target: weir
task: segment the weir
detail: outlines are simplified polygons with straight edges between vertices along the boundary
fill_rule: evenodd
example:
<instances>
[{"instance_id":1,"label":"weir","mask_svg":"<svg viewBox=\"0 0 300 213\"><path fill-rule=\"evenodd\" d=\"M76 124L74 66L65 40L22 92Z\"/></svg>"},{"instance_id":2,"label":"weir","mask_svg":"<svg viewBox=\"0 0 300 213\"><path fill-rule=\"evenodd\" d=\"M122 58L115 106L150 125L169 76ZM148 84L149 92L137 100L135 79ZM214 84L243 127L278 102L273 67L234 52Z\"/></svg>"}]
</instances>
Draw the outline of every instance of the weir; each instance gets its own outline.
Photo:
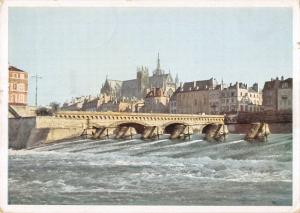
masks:
<instances>
[{"instance_id":1,"label":"weir","mask_svg":"<svg viewBox=\"0 0 300 213\"><path fill-rule=\"evenodd\" d=\"M224 116L220 115L191 115L187 114L135 113L92 112L61 111L51 116L42 116L32 117L25 120L21 118L12 118L9 120L10 124L10 147L15 148L26 148L43 144L51 143L84 136L96 139L105 139L110 138L125 139L133 137L140 134L143 139L149 139L158 138L164 134L170 134L170 138L174 139L179 138L186 138L195 132L200 132L209 126L215 126L224 125ZM220 134L218 129L209 129L208 133L211 138L219 137ZM22 132L17 130L22 128Z\"/></svg>"}]
</instances>

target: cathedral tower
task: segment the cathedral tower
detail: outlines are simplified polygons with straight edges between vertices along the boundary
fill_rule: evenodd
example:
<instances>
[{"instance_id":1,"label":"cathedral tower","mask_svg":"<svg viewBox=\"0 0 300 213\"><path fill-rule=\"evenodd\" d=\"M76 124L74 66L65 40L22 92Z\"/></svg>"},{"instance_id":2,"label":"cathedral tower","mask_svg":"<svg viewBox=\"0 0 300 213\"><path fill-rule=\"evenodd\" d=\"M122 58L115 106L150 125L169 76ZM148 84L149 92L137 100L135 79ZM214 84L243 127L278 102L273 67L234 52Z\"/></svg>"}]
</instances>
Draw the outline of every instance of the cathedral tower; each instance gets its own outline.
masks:
<instances>
[{"instance_id":1,"label":"cathedral tower","mask_svg":"<svg viewBox=\"0 0 300 213\"><path fill-rule=\"evenodd\" d=\"M146 94L147 89L148 89L150 84L149 81L149 72L147 67L142 67L144 66L137 68L137 86L139 97L137 98L144 98Z\"/></svg>"}]
</instances>

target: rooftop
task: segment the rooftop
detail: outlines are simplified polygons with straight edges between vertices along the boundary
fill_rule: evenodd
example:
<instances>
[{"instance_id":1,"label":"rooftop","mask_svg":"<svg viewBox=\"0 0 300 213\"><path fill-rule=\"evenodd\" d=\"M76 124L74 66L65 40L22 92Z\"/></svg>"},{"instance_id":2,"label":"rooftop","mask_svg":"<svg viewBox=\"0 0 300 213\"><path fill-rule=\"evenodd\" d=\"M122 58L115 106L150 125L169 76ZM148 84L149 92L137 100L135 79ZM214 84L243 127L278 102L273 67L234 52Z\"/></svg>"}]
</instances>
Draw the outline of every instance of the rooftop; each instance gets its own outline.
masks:
<instances>
[{"instance_id":1,"label":"rooftop","mask_svg":"<svg viewBox=\"0 0 300 213\"><path fill-rule=\"evenodd\" d=\"M9 71L16 71L21 72L25 72L25 71L13 66L9 66Z\"/></svg>"}]
</instances>

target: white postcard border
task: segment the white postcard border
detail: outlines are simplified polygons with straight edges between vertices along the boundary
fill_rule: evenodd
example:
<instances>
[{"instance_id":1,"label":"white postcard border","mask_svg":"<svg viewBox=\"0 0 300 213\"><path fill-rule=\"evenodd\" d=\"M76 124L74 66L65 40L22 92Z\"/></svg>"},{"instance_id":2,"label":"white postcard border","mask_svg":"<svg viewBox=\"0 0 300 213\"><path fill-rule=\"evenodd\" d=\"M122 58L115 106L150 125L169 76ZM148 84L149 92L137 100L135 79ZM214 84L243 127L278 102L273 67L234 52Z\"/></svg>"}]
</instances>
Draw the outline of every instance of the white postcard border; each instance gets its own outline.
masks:
<instances>
[{"instance_id":1,"label":"white postcard border","mask_svg":"<svg viewBox=\"0 0 300 213\"><path fill-rule=\"evenodd\" d=\"M300 57L299 10L300 5L299 0L197 0L190 0L186 1L182 0L164 0L160 1L156 0L126 0L122 1L118 0L100 0L96 1L72 0L4 0L0 1L0 71L0 136L0 211L28 213L37 212L91 212L104 212L108 213L115 212L128 212L132 213L153 212L188 212L192 213L201 212L208 212L212 213L221 212L243 212L247 213L254 212L270 212L274 213L285 212L294 212L300 213L300 118L299 114L300 106L300 77L299 73L300 69L299 62ZM101 205L97 206L87 205L72 205L66 206L48 205L8 205L7 195L8 189L8 128L8 45L8 7L289 7L293 8L293 106L293 206L248 206L201 206L122 206L118 205L114 206Z\"/></svg>"}]
</instances>

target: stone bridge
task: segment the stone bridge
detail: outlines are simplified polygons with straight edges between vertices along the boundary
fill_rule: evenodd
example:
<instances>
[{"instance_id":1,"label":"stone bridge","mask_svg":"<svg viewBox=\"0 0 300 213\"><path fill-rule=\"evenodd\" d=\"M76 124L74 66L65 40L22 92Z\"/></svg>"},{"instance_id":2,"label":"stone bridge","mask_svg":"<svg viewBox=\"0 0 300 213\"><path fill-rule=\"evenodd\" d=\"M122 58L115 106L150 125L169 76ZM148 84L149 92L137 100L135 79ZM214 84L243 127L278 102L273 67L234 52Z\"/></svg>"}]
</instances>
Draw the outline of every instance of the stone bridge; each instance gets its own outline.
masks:
<instances>
[{"instance_id":1,"label":"stone bridge","mask_svg":"<svg viewBox=\"0 0 300 213\"><path fill-rule=\"evenodd\" d=\"M217 138L228 130L224 124L224 116L212 115L167 114L133 113L97 112L71 111L60 111L51 116L39 116L27 118L11 118L9 122L10 124L10 144L14 144L13 147L19 147L23 148L37 146L41 144L54 142L84 136L99 139L109 138L110 137L118 139L126 138L134 136L144 138L142 139L157 138L164 134L169 135L171 139L183 137L188 137L192 134L197 132L206 134L208 137Z\"/></svg>"},{"instance_id":2,"label":"stone bridge","mask_svg":"<svg viewBox=\"0 0 300 213\"><path fill-rule=\"evenodd\" d=\"M63 112L59 112L54 115L52 122L56 123L56 127L67 128L80 128L81 130L85 130L85 134L92 135L97 138L103 138L113 136L117 138L124 138L132 136L132 135L141 134L142 138L149 138L158 137L163 134L170 134L170 138L177 138L183 136L188 136L196 131L203 133L207 133L208 130L215 129L214 132L219 128L224 125L224 116L216 115L199 115L181 114L137 113L127 113L105 112L83 112L65 111Z\"/></svg>"}]
</instances>

